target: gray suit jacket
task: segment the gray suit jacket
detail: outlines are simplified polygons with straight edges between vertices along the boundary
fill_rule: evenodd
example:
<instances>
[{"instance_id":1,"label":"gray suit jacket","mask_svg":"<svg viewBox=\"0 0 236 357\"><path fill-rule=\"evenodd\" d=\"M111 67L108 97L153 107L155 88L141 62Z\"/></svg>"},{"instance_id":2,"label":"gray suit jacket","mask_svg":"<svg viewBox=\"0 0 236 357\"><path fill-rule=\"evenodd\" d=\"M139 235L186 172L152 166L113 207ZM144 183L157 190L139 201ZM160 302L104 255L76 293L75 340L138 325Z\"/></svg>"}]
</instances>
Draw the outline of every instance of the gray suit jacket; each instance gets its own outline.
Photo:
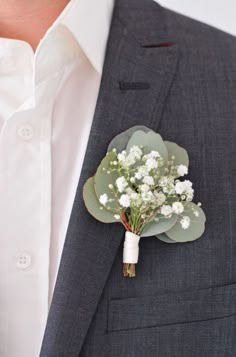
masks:
<instances>
[{"instance_id":1,"label":"gray suit jacket","mask_svg":"<svg viewBox=\"0 0 236 357\"><path fill-rule=\"evenodd\" d=\"M41 357L236 357L236 351L236 42L234 37L163 8L150 0L117 0L115 6L107 49L102 81L88 145L69 224L57 281L41 351ZM140 245L140 256L136 278L131 279L122 277L122 245L125 229L119 224L101 224L87 212L82 199L82 187L87 178L93 175L105 153L109 143L114 136L134 125L144 125L157 131L167 140L176 142L187 149L190 157L190 178L194 183L196 201L201 201L207 216L207 226L203 237L192 243L168 245L152 237L142 238Z\"/></svg>"}]
</instances>

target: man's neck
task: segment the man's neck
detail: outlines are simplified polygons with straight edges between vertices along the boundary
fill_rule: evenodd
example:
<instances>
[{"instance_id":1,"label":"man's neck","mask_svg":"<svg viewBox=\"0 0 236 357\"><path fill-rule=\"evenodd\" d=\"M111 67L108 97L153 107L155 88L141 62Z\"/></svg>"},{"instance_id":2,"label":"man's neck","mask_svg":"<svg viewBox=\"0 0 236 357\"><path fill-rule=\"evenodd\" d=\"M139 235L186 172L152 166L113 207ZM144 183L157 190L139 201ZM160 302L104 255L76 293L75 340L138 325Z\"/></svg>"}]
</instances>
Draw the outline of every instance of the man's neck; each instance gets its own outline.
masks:
<instances>
[{"instance_id":1,"label":"man's neck","mask_svg":"<svg viewBox=\"0 0 236 357\"><path fill-rule=\"evenodd\" d=\"M53 23L63 10L70 0L0 0L0 37L16 39L27 41L32 47L34 52L40 40L44 35L47 30Z\"/></svg>"}]
</instances>

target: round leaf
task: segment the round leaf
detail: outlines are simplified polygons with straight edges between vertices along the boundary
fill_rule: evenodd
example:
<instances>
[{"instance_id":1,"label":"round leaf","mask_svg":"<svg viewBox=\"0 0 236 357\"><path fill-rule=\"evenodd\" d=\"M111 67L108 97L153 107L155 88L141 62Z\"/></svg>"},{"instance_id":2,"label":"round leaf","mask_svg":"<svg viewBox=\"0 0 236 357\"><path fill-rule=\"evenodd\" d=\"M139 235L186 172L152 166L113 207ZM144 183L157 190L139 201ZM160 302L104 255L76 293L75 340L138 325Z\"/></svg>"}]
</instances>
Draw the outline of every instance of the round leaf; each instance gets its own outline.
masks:
<instances>
[{"instance_id":1,"label":"round leaf","mask_svg":"<svg viewBox=\"0 0 236 357\"><path fill-rule=\"evenodd\" d=\"M169 161L172 156L175 156L174 164L176 165L180 165L180 164L184 165L188 167L189 165L189 158L186 150L175 143L167 141L165 141L165 144L167 148L168 151L168 155Z\"/></svg>"},{"instance_id":2,"label":"round leaf","mask_svg":"<svg viewBox=\"0 0 236 357\"><path fill-rule=\"evenodd\" d=\"M118 177L118 175L117 171L115 172L111 172L109 175L106 171L110 169L110 162L115 160L117 155L113 152L109 152L104 158L98 168L94 178L94 186L96 195L98 199L99 199L101 195L106 194L108 195L108 198L115 199L115 198L112 191L109 187L110 184L114 185L115 182ZM115 212L113 213L118 213L119 209L119 206L116 200L112 202L110 202L106 205L109 206L111 211Z\"/></svg>"},{"instance_id":3,"label":"round leaf","mask_svg":"<svg viewBox=\"0 0 236 357\"><path fill-rule=\"evenodd\" d=\"M158 151L160 155L164 160L166 162L168 159L168 153L167 148L165 144L160 135L152 131L150 131L146 133L144 131L138 130L131 137L127 145L126 151L127 150L128 152L130 148L134 145L140 146L144 146L146 152L150 152L152 150Z\"/></svg>"},{"instance_id":4,"label":"round leaf","mask_svg":"<svg viewBox=\"0 0 236 357\"><path fill-rule=\"evenodd\" d=\"M111 212L105 209L105 207L104 206L102 210L100 209L101 205L99 202L95 193L94 186L94 177L90 177L86 182L84 185L83 190L83 197L85 204L86 207L89 213L95 218L100 221L104 223L108 223L119 222L114 217L114 213Z\"/></svg>"},{"instance_id":5,"label":"round leaf","mask_svg":"<svg viewBox=\"0 0 236 357\"><path fill-rule=\"evenodd\" d=\"M155 221L154 220L146 225L141 233L141 237L153 236L164 232L174 226L177 220L177 215L173 214L170 218L164 218L161 217L157 222Z\"/></svg>"},{"instance_id":6,"label":"round leaf","mask_svg":"<svg viewBox=\"0 0 236 357\"><path fill-rule=\"evenodd\" d=\"M205 224L206 218L204 213L202 209L198 206L191 202L190 202L185 205L185 209L183 215L185 215L189 217L191 221L190 224L189 228L185 229L183 229L178 219L177 223L171 228L171 229L165 232L168 237L173 240L177 242L186 242L195 240L199 238L203 233L205 229ZM193 210L197 212L198 212L199 216L198 217L194 214Z\"/></svg>"},{"instance_id":7,"label":"round leaf","mask_svg":"<svg viewBox=\"0 0 236 357\"><path fill-rule=\"evenodd\" d=\"M178 243L177 242L171 239L164 233L160 234L159 233L156 237L160 240L166 243L172 243L170 244L174 243Z\"/></svg>"},{"instance_id":8,"label":"round leaf","mask_svg":"<svg viewBox=\"0 0 236 357\"><path fill-rule=\"evenodd\" d=\"M151 131L152 130L147 128L147 127L139 125L135 126L134 126L123 132L114 137L110 144L109 143L108 151L112 151L112 149L116 148L117 150L117 152L122 152L120 151L125 150L129 140L135 131L140 130L147 132Z\"/></svg>"}]
</instances>

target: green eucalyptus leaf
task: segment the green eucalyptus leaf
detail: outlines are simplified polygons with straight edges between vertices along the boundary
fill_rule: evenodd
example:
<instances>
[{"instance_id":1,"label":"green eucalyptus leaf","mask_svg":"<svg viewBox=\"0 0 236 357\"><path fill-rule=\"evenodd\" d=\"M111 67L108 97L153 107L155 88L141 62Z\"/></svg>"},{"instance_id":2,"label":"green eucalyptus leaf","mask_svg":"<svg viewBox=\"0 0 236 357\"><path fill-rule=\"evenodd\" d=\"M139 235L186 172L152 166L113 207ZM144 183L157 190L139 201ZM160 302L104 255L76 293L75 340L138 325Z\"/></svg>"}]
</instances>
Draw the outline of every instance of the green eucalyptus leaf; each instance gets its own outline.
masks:
<instances>
[{"instance_id":1,"label":"green eucalyptus leaf","mask_svg":"<svg viewBox=\"0 0 236 357\"><path fill-rule=\"evenodd\" d=\"M166 243L170 243L170 244L174 243L178 243L177 242L171 239L164 233L160 234L159 233L156 237L160 240Z\"/></svg>"},{"instance_id":2,"label":"green eucalyptus leaf","mask_svg":"<svg viewBox=\"0 0 236 357\"><path fill-rule=\"evenodd\" d=\"M154 132L155 131L150 131L146 133L141 130L137 130L139 131L134 132L129 141L127 145L127 146L126 150L129 151L132 146L136 145L140 147L140 146L144 146L145 150L145 152L149 152L152 150L158 151L160 155L164 160L166 162L168 159L168 151L166 146L164 142L159 134Z\"/></svg>"},{"instance_id":3,"label":"green eucalyptus leaf","mask_svg":"<svg viewBox=\"0 0 236 357\"><path fill-rule=\"evenodd\" d=\"M123 132L114 137L112 141L110 143L108 149L108 151L112 151L112 149L116 148L118 153L126 149L127 144L129 140L135 131L141 130L145 132L148 132L152 130L144 126L138 125L136 126L134 126Z\"/></svg>"},{"instance_id":4,"label":"green eucalyptus leaf","mask_svg":"<svg viewBox=\"0 0 236 357\"><path fill-rule=\"evenodd\" d=\"M205 215L202 209L198 206L191 202L185 204L185 209L182 215L187 216L191 219L190 225L188 229L183 229L178 219L177 223L171 228L171 229L165 232L168 237L173 240L177 242L186 242L195 240L199 238L203 233L205 229L206 216ZM197 218L193 212L193 210L197 212L198 212L199 216Z\"/></svg>"},{"instance_id":5,"label":"green eucalyptus leaf","mask_svg":"<svg viewBox=\"0 0 236 357\"><path fill-rule=\"evenodd\" d=\"M104 206L102 210L100 209L101 205L99 202L94 189L94 177L90 177L86 182L84 185L83 190L83 197L85 204L86 207L89 213L95 218L100 221L104 223L109 223L118 222L114 217L114 213L111 212L105 209L105 207Z\"/></svg>"},{"instance_id":6,"label":"green eucalyptus leaf","mask_svg":"<svg viewBox=\"0 0 236 357\"><path fill-rule=\"evenodd\" d=\"M173 214L170 218L164 218L161 217L158 221L154 221L154 220L147 224L145 226L141 233L141 237L153 236L159 234L160 234L168 230L173 226L174 226L177 220L177 215Z\"/></svg>"},{"instance_id":7,"label":"green eucalyptus leaf","mask_svg":"<svg viewBox=\"0 0 236 357\"><path fill-rule=\"evenodd\" d=\"M164 141L168 151L168 155L169 161L173 155L174 156L175 156L174 164L176 165L180 165L180 164L184 165L188 167L189 165L189 158L186 150L175 143L167 141Z\"/></svg>"},{"instance_id":8,"label":"green eucalyptus leaf","mask_svg":"<svg viewBox=\"0 0 236 357\"><path fill-rule=\"evenodd\" d=\"M104 158L99 166L95 175L94 182L95 192L98 199L99 199L101 195L106 194L107 194L109 198L113 199L116 201L110 202L108 202L107 205L112 212L117 213L119 212L119 206L115 198L112 191L109 187L110 184L114 185L116 180L117 179L119 175L117 171L109 173L105 172L111 168L110 163L112 161L116 160L116 154L113 152L108 152L106 156ZM105 169L106 171L103 170Z\"/></svg>"}]
</instances>

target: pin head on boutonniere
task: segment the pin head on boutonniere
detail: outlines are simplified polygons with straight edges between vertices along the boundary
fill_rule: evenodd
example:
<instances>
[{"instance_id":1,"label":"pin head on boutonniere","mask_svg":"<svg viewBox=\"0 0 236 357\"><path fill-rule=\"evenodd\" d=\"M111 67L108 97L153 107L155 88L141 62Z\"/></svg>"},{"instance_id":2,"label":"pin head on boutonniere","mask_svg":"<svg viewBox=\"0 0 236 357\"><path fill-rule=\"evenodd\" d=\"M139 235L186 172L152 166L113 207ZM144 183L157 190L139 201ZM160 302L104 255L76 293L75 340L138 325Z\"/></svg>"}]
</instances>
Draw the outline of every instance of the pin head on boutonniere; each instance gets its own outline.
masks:
<instances>
[{"instance_id":1,"label":"pin head on boutonniere","mask_svg":"<svg viewBox=\"0 0 236 357\"><path fill-rule=\"evenodd\" d=\"M145 127L135 126L115 137L110 144L106 155L100 164L94 176L89 178L84 185L83 195L86 207L92 216L103 223L121 223L125 229L125 236L123 254L123 276L135 277L135 265L138 261L139 251L139 241L141 237L153 236L167 243L181 243L196 240L204 233L206 218L200 203L196 204L193 203L194 192L192 182L182 178L188 173L189 159L185 149L172 142L164 141L160 135L152 130Z\"/></svg>"}]
</instances>

